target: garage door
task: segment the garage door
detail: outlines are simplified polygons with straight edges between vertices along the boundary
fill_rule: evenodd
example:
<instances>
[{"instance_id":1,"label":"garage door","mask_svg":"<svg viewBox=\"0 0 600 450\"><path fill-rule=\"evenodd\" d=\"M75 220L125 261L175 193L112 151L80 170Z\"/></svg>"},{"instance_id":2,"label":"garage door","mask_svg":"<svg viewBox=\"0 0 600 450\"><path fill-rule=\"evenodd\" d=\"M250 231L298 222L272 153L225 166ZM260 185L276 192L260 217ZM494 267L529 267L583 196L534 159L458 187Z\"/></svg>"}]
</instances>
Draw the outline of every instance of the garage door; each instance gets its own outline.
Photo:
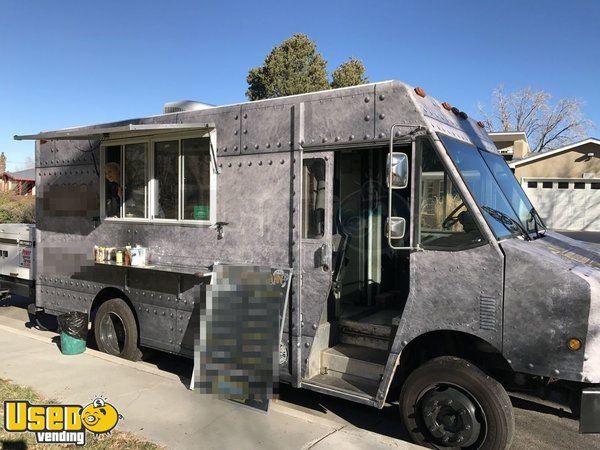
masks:
<instances>
[{"instance_id":1,"label":"garage door","mask_svg":"<svg viewBox=\"0 0 600 450\"><path fill-rule=\"evenodd\" d=\"M549 228L559 230L582 231L600 231L600 179L554 179L542 178L538 179L526 178L523 181L523 187L534 206Z\"/></svg>"}]
</instances>

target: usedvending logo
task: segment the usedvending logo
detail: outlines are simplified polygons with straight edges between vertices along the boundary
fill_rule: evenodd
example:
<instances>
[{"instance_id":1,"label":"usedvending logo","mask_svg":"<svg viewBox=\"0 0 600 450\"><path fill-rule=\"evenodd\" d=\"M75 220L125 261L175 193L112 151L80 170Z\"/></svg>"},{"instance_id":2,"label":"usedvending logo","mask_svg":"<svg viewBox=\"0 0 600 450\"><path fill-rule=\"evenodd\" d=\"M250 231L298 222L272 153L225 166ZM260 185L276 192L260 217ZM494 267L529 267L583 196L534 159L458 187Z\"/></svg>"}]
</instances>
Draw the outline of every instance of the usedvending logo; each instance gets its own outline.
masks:
<instances>
[{"instance_id":1,"label":"usedvending logo","mask_svg":"<svg viewBox=\"0 0 600 450\"><path fill-rule=\"evenodd\" d=\"M34 432L37 444L44 444L48 443L73 444L80 446L85 445L86 432L97 434L109 433L123 417L119 414L115 407L109 403L104 398L98 397L86 406L76 405L32 405L28 401L12 400L4 402L4 429L9 432Z\"/></svg>"}]
</instances>

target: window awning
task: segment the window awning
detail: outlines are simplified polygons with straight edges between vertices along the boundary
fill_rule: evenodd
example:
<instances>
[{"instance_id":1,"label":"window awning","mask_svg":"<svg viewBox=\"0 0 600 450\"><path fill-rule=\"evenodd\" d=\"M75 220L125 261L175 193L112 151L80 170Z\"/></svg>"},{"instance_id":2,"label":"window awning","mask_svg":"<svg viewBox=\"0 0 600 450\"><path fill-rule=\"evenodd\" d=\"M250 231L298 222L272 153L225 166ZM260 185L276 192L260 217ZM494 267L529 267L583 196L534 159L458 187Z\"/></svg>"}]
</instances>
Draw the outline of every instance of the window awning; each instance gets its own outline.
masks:
<instances>
[{"instance_id":1,"label":"window awning","mask_svg":"<svg viewBox=\"0 0 600 450\"><path fill-rule=\"evenodd\" d=\"M176 124L133 124L99 127L95 128L87 127L70 128L61 130L42 132L31 135L15 135L14 140L84 140L115 139L133 137L139 137L178 132L195 131L204 131L208 132L215 128L214 123L178 123Z\"/></svg>"}]
</instances>

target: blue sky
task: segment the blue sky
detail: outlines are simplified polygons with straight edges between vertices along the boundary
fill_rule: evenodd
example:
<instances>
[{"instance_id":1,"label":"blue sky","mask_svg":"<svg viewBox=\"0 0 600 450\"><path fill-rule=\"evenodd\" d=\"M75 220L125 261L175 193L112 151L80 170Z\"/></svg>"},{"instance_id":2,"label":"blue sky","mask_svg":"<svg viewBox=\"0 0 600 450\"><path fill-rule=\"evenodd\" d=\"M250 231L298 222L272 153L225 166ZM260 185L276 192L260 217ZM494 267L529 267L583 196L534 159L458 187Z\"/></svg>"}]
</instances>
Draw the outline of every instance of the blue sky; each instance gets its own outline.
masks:
<instances>
[{"instance_id":1,"label":"blue sky","mask_svg":"<svg viewBox=\"0 0 600 450\"><path fill-rule=\"evenodd\" d=\"M163 102L179 99L195 99L218 105L244 101L248 68L259 65L272 47L295 32L304 32L316 41L331 70L352 55L364 60L370 81L397 79L425 87L427 92L477 116L477 101L489 104L492 90L501 83L509 90L530 86L551 92L555 97L576 97L585 101L584 113L600 127L600 2L591 0L499 1L326 1L203 2L187 0L171 1L18 1L0 0L0 150L8 154L9 170L18 169L33 153L33 142L13 142L12 135L161 113Z\"/></svg>"}]
</instances>

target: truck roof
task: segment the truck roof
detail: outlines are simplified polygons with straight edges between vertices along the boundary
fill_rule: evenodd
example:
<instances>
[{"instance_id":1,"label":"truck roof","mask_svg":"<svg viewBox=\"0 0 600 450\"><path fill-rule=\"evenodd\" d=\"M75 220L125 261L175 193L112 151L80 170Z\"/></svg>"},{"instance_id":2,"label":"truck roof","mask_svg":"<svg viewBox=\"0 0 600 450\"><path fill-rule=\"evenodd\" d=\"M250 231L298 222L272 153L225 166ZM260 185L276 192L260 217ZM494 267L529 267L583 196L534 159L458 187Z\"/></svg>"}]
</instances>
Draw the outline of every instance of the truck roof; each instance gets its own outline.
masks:
<instances>
[{"instance_id":1,"label":"truck roof","mask_svg":"<svg viewBox=\"0 0 600 450\"><path fill-rule=\"evenodd\" d=\"M217 130L218 138L217 153L222 152L227 154L273 152L291 148L316 148L387 142L392 125L397 124L397 131L406 132L411 127L423 127L434 133L440 132L457 139L472 143L488 151L497 152L495 146L483 128L483 124L472 119L459 109L432 97L419 88L415 88L403 82L391 80L349 87L213 107L197 110L168 113L107 123L68 128L29 135L15 135L16 140L54 140L113 139L126 136L130 137L204 128Z\"/></svg>"}]
</instances>

